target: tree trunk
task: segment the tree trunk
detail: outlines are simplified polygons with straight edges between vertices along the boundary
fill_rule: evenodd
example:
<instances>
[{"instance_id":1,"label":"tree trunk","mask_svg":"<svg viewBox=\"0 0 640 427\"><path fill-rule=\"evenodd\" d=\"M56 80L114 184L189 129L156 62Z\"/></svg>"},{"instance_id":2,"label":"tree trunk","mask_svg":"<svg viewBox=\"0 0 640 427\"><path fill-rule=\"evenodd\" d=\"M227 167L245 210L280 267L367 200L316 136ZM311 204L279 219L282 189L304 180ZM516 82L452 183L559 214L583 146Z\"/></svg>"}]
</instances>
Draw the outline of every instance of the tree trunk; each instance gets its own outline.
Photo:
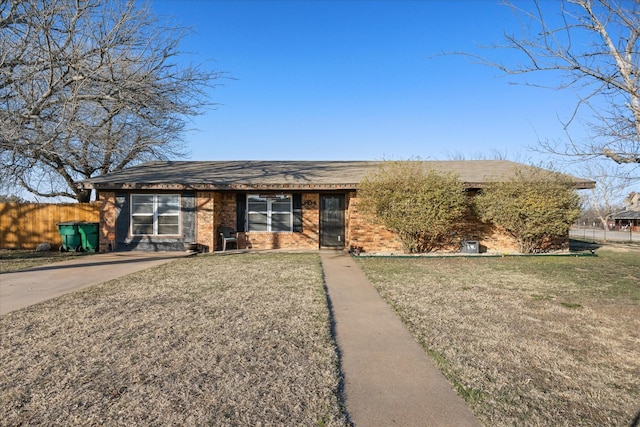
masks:
<instances>
[{"instance_id":1,"label":"tree trunk","mask_svg":"<svg viewBox=\"0 0 640 427\"><path fill-rule=\"evenodd\" d=\"M608 230L608 222L606 218L604 218L600 217L600 220L603 227L603 241L606 242L607 240L607 234L606 234Z\"/></svg>"}]
</instances>

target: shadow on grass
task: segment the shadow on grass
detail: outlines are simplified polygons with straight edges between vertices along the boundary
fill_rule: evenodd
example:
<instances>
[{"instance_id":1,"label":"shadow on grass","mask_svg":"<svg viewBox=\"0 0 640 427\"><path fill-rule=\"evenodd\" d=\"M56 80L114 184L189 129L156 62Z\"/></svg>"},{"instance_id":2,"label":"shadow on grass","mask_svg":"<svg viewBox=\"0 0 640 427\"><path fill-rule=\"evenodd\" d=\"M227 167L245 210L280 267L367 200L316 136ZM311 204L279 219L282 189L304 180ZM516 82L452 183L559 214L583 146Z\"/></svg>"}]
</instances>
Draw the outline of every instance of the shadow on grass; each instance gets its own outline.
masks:
<instances>
[{"instance_id":1,"label":"shadow on grass","mask_svg":"<svg viewBox=\"0 0 640 427\"><path fill-rule=\"evenodd\" d=\"M572 252L581 252L594 251L601 248L603 245L601 244L590 242L579 240L571 239L570 241L569 250Z\"/></svg>"},{"instance_id":2,"label":"shadow on grass","mask_svg":"<svg viewBox=\"0 0 640 427\"><path fill-rule=\"evenodd\" d=\"M19 272L24 273L43 271L74 269L88 267L113 266L115 269L119 265L138 263L144 263L172 259L182 258L188 256L176 251L176 255L159 256L129 257L130 258L125 257L117 259L113 258L102 261L98 261L97 258L88 259L87 262L78 263L74 262L68 263L58 262L40 266L28 267ZM60 261L71 261L74 259L60 259Z\"/></svg>"},{"instance_id":3,"label":"shadow on grass","mask_svg":"<svg viewBox=\"0 0 640 427\"><path fill-rule=\"evenodd\" d=\"M95 254L88 252L63 252L63 253L52 251L47 251L3 250L0 253L0 260L36 259L47 258L63 260L72 259L79 256L85 256Z\"/></svg>"}]
</instances>

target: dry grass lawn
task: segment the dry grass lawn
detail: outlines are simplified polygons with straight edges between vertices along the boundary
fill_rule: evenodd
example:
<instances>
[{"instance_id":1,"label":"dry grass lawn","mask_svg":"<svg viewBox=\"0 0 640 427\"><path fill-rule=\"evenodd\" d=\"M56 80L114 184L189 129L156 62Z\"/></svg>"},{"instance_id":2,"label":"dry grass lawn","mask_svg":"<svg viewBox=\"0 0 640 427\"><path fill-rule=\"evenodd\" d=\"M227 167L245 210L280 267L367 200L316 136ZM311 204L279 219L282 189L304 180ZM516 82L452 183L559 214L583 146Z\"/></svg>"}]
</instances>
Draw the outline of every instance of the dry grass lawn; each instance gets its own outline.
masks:
<instances>
[{"instance_id":1,"label":"dry grass lawn","mask_svg":"<svg viewBox=\"0 0 640 427\"><path fill-rule=\"evenodd\" d=\"M384 298L394 307L415 337L436 361L458 391L467 400L478 417L487 426L605 426L613 425L628 426L640 407L640 249L616 250L600 249L597 257L419 258L407 259L363 258L358 262Z\"/></svg>"},{"instance_id":2,"label":"dry grass lawn","mask_svg":"<svg viewBox=\"0 0 640 427\"><path fill-rule=\"evenodd\" d=\"M226 256L201 256L180 260L2 316L0 320L0 361L0 425L13 425L336 425L346 425L339 397L339 372L335 346L332 338L319 258L316 254L239 254Z\"/></svg>"}]
</instances>

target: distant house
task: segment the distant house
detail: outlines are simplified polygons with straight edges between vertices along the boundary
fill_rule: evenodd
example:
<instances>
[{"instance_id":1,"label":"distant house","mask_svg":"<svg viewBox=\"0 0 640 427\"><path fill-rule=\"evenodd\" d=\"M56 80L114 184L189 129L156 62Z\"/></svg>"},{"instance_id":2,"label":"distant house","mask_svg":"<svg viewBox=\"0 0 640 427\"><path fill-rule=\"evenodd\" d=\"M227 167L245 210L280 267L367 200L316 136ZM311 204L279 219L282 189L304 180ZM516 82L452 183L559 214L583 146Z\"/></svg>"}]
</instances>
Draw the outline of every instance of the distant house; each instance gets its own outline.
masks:
<instances>
[{"instance_id":1,"label":"distant house","mask_svg":"<svg viewBox=\"0 0 640 427\"><path fill-rule=\"evenodd\" d=\"M628 210L632 210L639 211L640 209L640 193L635 192L631 192L624 200L625 204L625 209Z\"/></svg>"},{"instance_id":2,"label":"distant house","mask_svg":"<svg viewBox=\"0 0 640 427\"><path fill-rule=\"evenodd\" d=\"M100 249L160 251L184 250L184 243L194 243L208 251L220 250L222 246L218 230L221 225L238 231L238 248L265 249L306 249L359 247L368 252L401 252L402 244L394 233L366 219L357 209L358 184L367 173L381 162L355 161L158 161L143 164L80 182L79 187L96 190L98 200L101 204ZM488 182L509 179L521 164L502 160L489 161L425 161L425 167L457 173L472 194ZM468 237L473 237L490 250L512 250L516 244L497 230L470 229ZM592 188L593 182L575 178L576 188Z\"/></svg>"},{"instance_id":3,"label":"distant house","mask_svg":"<svg viewBox=\"0 0 640 427\"><path fill-rule=\"evenodd\" d=\"M632 192L625 200L625 210L613 214L610 218L614 223L614 228L617 230L623 230L640 231L640 193Z\"/></svg>"},{"instance_id":4,"label":"distant house","mask_svg":"<svg viewBox=\"0 0 640 427\"><path fill-rule=\"evenodd\" d=\"M628 230L635 231L640 231L640 210L634 211L630 210L619 212L610 216L610 218L614 223L614 229L624 231Z\"/></svg>"}]
</instances>

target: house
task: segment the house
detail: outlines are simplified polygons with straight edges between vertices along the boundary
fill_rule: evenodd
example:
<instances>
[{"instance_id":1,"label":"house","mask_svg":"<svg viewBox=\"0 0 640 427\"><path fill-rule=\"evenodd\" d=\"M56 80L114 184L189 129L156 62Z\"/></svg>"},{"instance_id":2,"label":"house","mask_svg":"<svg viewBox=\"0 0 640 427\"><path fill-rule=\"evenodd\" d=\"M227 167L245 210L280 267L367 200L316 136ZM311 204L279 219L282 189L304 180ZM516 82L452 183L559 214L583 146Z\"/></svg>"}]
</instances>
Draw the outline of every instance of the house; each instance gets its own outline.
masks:
<instances>
[{"instance_id":1,"label":"house","mask_svg":"<svg viewBox=\"0 0 640 427\"><path fill-rule=\"evenodd\" d=\"M624 210L611 215L610 219L613 223L611 227L615 230L630 231L640 231L640 194L633 191L624 200Z\"/></svg>"},{"instance_id":2,"label":"house","mask_svg":"<svg viewBox=\"0 0 640 427\"><path fill-rule=\"evenodd\" d=\"M610 219L613 220L613 229L623 231L640 231L640 210L627 210L618 212L610 216Z\"/></svg>"},{"instance_id":3,"label":"house","mask_svg":"<svg viewBox=\"0 0 640 427\"><path fill-rule=\"evenodd\" d=\"M222 246L218 230L221 225L238 231L238 248L265 249L306 249L359 247L368 252L401 252L402 244L394 233L370 221L357 210L357 192L359 183L370 170L379 166L380 162L366 161L156 161L142 164L112 173L82 181L78 185L83 188L96 190L101 207L100 234L100 250L130 250L165 251L184 250L184 245L194 242L206 251L220 250ZM479 190L486 182L509 179L517 168L525 165L503 160L475 161L424 161L426 167L457 173L471 192ZM479 235L471 229L469 234L491 250L514 249L515 243L499 233ZM594 183L576 178L576 188L591 188Z\"/></svg>"},{"instance_id":4,"label":"house","mask_svg":"<svg viewBox=\"0 0 640 427\"><path fill-rule=\"evenodd\" d=\"M613 229L627 231L625 230L636 231L640 231L640 193L635 192L631 192L628 197L624 199L625 205L625 210L616 213L611 215L610 219L613 220Z\"/></svg>"},{"instance_id":5,"label":"house","mask_svg":"<svg viewBox=\"0 0 640 427\"><path fill-rule=\"evenodd\" d=\"M635 192L631 192L625 199L624 201L625 205L625 209L628 210L640 211L640 193Z\"/></svg>"}]
</instances>

